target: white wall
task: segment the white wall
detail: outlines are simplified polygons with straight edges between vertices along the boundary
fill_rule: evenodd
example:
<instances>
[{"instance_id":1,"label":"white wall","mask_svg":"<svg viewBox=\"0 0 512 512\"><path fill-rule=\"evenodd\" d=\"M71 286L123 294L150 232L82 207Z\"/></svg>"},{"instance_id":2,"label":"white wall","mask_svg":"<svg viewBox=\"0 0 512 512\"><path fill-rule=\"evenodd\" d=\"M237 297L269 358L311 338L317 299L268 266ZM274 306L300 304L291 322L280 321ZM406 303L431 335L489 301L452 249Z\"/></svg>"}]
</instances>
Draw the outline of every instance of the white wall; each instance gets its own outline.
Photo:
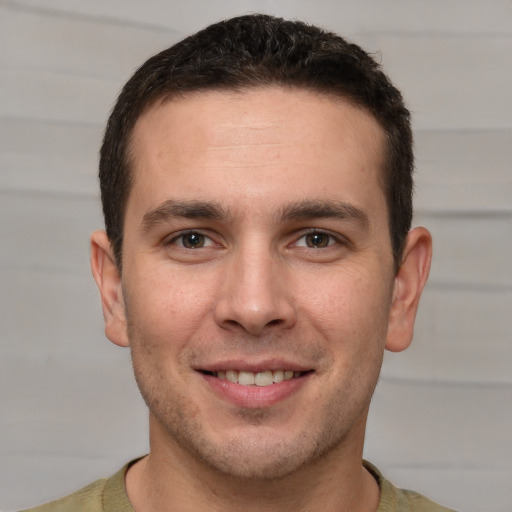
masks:
<instances>
[{"instance_id":1,"label":"white wall","mask_svg":"<svg viewBox=\"0 0 512 512\"><path fill-rule=\"evenodd\" d=\"M128 354L104 340L99 300L88 269L88 233L102 225L96 183L97 151L106 116L122 84L145 58L207 24L235 14L262 11L317 23L345 35L372 51L381 51L384 67L402 90L414 115L418 164L417 187L417 222L429 226L435 238L435 255L430 283L424 297L414 344L406 353L387 356L369 422L366 455L400 486L413 488L463 511L512 511L512 2L508 0L345 0L146 1L4 0L0 5L0 507L4 511L32 505L67 493L99 476L107 476L129 459L147 451L146 412L132 379Z\"/></svg>"}]
</instances>

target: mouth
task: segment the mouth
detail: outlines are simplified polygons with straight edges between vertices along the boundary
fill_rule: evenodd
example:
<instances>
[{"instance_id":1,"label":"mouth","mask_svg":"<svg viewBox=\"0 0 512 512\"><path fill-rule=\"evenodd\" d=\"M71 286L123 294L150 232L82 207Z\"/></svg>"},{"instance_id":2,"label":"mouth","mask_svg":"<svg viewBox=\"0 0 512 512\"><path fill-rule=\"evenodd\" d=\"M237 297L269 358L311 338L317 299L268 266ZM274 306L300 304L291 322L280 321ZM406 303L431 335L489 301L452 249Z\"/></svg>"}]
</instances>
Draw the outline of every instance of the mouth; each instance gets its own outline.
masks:
<instances>
[{"instance_id":1,"label":"mouth","mask_svg":"<svg viewBox=\"0 0 512 512\"><path fill-rule=\"evenodd\" d=\"M294 379L298 379L312 372L310 371L276 370L268 370L256 372L237 370L229 370L213 371L199 370L202 374L217 378L220 380L238 384L244 386L252 386L265 387Z\"/></svg>"}]
</instances>

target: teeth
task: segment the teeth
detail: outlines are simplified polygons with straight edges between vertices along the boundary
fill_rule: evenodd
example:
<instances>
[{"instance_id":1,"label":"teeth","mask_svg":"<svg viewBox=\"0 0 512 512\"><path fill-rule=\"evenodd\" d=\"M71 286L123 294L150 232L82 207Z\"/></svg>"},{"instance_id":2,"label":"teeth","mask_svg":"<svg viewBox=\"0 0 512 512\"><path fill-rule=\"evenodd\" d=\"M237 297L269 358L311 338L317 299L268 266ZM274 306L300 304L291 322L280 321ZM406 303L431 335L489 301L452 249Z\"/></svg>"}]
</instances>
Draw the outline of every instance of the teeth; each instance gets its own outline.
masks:
<instances>
[{"instance_id":1,"label":"teeth","mask_svg":"<svg viewBox=\"0 0 512 512\"><path fill-rule=\"evenodd\" d=\"M273 384L273 375L271 371L264 371L266 372L261 372L256 374L254 377L254 381L255 385L260 386L267 386L271 384Z\"/></svg>"},{"instance_id":2,"label":"teeth","mask_svg":"<svg viewBox=\"0 0 512 512\"><path fill-rule=\"evenodd\" d=\"M279 371L273 372L273 382L275 383L279 383L283 381L284 379L284 371L280 370Z\"/></svg>"},{"instance_id":3,"label":"teeth","mask_svg":"<svg viewBox=\"0 0 512 512\"><path fill-rule=\"evenodd\" d=\"M251 372L240 371L238 377L238 383L242 385L254 385L255 383L255 374Z\"/></svg>"},{"instance_id":4,"label":"teeth","mask_svg":"<svg viewBox=\"0 0 512 512\"><path fill-rule=\"evenodd\" d=\"M228 382L237 383L241 385L254 385L262 387L299 377L302 375L302 372L288 370L266 371L256 373L244 371L227 370L229 371L219 371L214 374L221 380L227 380Z\"/></svg>"},{"instance_id":5,"label":"teeth","mask_svg":"<svg viewBox=\"0 0 512 512\"><path fill-rule=\"evenodd\" d=\"M226 374L226 380L233 383L237 383L238 381L238 372L234 371L227 371Z\"/></svg>"}]
</instances>

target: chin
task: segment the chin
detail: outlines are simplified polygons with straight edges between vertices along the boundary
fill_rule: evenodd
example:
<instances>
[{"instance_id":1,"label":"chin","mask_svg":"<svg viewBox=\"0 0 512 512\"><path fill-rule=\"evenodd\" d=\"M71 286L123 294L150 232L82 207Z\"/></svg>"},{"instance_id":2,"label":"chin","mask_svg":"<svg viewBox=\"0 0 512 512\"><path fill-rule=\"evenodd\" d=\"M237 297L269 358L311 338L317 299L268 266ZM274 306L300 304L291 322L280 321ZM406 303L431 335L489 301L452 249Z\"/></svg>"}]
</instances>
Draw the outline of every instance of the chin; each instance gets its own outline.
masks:
<instances>
[{"instance_id":1,"label":"chin","mask_svg":"<svg viewBox=\"0 0 512 512\"><path fill-rule=\"evenodd\" d=\"M308 464L313 456L302 452L302 447L276 446L265 447L258 443L254 443L259 446L248 447L247 443L240 442L235 445L231 442L229 451L219 450L220 453L198 454L209 467L218 473L238 479L257 480L263 481L281 479L289 476Z\"/></svg>"},{"instance_id":2,"label":"chin","mask_svg":"<svg viewBox=\"0 0 512 512\"><path fill-rule=\"evenodd\" d=\"M339 439L320 435L320 440L313 432L291 435L283 434L280 440L275 429L261 427L253 430L249 433L228 436L221 440L196 436L181 436L174 431L173 437L180 447L194 457L200 465L222 475L240 480L262 481L283 479L313 464L340 443Z\"/></svg>"}]
</instances>

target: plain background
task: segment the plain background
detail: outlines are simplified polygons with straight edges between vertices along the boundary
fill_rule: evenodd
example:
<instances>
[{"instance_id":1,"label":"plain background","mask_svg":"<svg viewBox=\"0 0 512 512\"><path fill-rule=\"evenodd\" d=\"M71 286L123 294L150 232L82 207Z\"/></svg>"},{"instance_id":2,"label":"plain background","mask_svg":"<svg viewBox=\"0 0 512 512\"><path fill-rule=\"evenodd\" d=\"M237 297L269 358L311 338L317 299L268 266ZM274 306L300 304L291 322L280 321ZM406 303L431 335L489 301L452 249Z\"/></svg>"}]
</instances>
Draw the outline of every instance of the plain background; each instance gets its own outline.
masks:
<instances>
[{"instance_id":1,"label":"plain background","mask_svg":"<svg viewBox=\"0 0 512 512\"><path fill-rule=\"evenodd\" d=\"M512 511L512 2L508 0L319 0L247 1L5 0L0 9L0 511L13 510L46 501L72 491L98 477L110 475L131 458L147 452L146 411L132 378L128 352L110 344L104 339L99 299L88 266L88 237L91 230L102 227L96 178L97 153L106 116L122 84L144 59L213 21L248 12L264 12L311 21L336 31L374 52L405 96L414 117L417 159L416 223L430 227L435 239L435 254L431 278L422 303L414 344L406 353L387 355L370 417L365 455L399 486L413 488L461 511Z\"/></svg>"}]
</instances>

